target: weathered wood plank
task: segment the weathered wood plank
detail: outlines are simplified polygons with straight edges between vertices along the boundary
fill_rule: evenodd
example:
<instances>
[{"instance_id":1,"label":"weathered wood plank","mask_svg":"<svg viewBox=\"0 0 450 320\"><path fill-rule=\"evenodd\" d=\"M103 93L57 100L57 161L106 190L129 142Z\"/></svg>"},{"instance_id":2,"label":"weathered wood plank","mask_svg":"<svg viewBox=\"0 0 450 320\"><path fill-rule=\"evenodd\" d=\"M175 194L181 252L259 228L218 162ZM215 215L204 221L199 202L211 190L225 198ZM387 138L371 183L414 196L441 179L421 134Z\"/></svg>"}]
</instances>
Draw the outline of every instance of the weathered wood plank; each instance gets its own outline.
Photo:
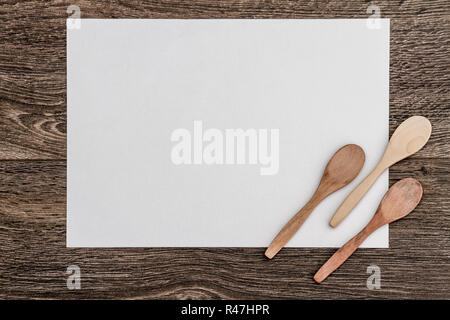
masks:
<instances>
[{"instance_id":1,"label":"weathered wood plank","mask_svg":"<svg viewBox=\"0 0 450 320\"><path fill-rule=\"evenodd\" d=\"M390 171L391 184L404 177L414 176L424 185L424 196L420 205L412 214L391 226L390 235L390 249L361 249L322 285L316 285L311 278L314 272L332 253L334 249L285 249L276 259L269 261L263 256L264 248L139 248L117 249L65 249L65 183L66 161L0 161L0 213L0 275L0 298L42 297L47 298L67 297L94 298L323 298L450 298L450 249L450 214L448 194L449 190L449 159L428 159L416 158L402 161ZM65 269L72 264L80 266L82 273L82 290L75 292L67 290ZM382 270L382 289L378 291L367 290L365 283L367 278L366 269L371 264L377 264Z\"/></svg>"}]
</instances>

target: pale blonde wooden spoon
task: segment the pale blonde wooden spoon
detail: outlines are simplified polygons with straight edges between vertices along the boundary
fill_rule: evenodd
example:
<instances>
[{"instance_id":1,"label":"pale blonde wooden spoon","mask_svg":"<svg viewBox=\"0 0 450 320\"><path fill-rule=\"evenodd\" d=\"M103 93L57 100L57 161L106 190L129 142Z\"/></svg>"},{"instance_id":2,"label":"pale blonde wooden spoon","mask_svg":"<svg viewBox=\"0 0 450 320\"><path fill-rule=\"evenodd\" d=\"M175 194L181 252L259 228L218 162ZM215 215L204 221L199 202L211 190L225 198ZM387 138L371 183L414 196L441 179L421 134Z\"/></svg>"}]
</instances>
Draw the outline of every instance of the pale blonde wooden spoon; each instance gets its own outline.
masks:
<instances>
[{"instance_id":1,"label":"pale blonde wooden spoon","mask_svg":"<svg viewBox=\"0 0 450 320\"><path fill-rule=\"evenodd\" d=\"M353 180L358 174L362 168L365 160L365 155L363 149L357 145L350 144L344 146L337 151L329 161L325 169L319 185L316 191L308 202L282 229L274 239L264 254L271 260L291 238L298 230L316 206L329 195L345 186Z\"/></svg>"},{"instance_id":2,"label":"pale blonde wooden spoon","mask_svg":"<svg viewBox=\"0 0 450 320\"><path fill-rule=\"evenodd\" d=\"M365 240L369 235L382 226L404 217L416 208L421 199L423 191L420 183L416 180L412 178L407 178L399 181L392 186L387 192L381 201L379 207L371 220L366 227L331 256L327 262L318 270L313 279L319 284L325 279L348 259L353 253Z\"/></svg>"},{"instance_id":3,"label":"pale blonde wooden spoon","mask_svg":"<svg viewBox=\"0 0 450 320\"><path fill-rule=\"evenodd\" d=\"M388 168L399 161L417 152L426 144L430 137L432 128L430 122L427 118L420 116L412 116L400 124L395 131L392 136L381 159L377 165L369 175L349 194L334 214L330 221L330 226L335 227L339 225L355 207L382 173Z\"/></svg>"}]
</instances>

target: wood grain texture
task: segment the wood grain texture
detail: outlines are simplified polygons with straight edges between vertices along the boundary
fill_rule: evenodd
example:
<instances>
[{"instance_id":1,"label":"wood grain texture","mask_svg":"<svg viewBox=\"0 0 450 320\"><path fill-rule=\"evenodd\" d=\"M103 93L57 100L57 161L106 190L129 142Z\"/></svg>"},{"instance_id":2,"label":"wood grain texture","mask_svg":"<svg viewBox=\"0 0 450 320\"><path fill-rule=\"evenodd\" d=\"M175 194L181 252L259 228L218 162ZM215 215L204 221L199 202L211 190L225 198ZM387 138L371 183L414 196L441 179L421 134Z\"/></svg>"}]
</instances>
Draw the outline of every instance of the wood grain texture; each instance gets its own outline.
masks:
<instances>
[{"instance_id":1,"label":"wood grain texture","mask_svg":"<svg viewBox=\"0 0 450 320\"><path fill-rule=\"evenodd\" d=\"M0 299L19 298L235 298L276 299L283 298L332 299L355 298L450 298L450 204L449 109L450 67L449 54L450 4L447 0L427 1L378 1L382 17L391 18L390 107L390 134L404 120L414 114L427 116L434 127L429 143L419 153L394 165L390 172L390 184L406 176L418 179L424 187L423 198L416 211L390 226L390 249L360 249L322 285L316 285L311 277L335 249L300 249L286 248L271 262L264 257L264 248L71 249L65 248L66 154L66 58L65 28L66 10L71 3L79 6L83 18L366 18L369 2L359 0L343 1L249 1L245 0L145 1L25 1L3 0L0 4L0 242ZM66 267L72 264L80 266L82 274L82 290L69 292L66 287ZM372 263L382 268L381 290L368 290L366 269Z\"/></svg>"}]
</instances>

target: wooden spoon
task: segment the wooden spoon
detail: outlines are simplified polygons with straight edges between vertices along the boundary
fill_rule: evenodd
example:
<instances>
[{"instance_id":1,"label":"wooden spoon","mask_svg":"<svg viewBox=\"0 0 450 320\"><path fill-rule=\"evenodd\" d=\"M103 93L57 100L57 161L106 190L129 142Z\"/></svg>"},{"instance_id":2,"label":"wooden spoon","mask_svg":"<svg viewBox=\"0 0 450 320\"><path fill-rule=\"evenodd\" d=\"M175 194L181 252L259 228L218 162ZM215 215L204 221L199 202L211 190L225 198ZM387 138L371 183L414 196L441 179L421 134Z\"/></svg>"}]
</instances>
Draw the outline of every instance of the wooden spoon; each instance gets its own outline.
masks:
<instances>
[{"instance_id":1,"label":"wooden spoon","mask_svg":"<svg viewBox=\"0 0 450 320\"><path fill-rule=\"evenodd\" d=\"M345 186L353 180L358 174L362 168L365 160L365 155L363 149L357 145L351 144L344 146L337 151L330 160L327 165L319 185L316 191L307 203L283 228L274 239L264 254L271 260L291 238L298 230L316 206L325 198L329 195Z\"/></svg>"},{"instance_id":2,"label":"wooden spoon","mask_svg":"<svg viewBox=\"0 0 450 320\"><path fill-rule=\"evenodd\" d=\"M314 279L317 283L321 283L325 279L348 259L353 253L365 240L369 235L382 226L404 217L416 208L421 199L423 191L420 183L416 180L412 178L407 178L399 181L392 186L387 192L381 201L377 210L370 222L360 232L337 251L329 259L315 274Z\"/></svg>"},{"instance_id":3,"label":"wooden spoon","mask_svg":"<svg viewBox=\"0 0 450 320\"><path fill-rule=\"evenodd\" d=\"M354 208L359 202L382 173L388 168L399 161L417 152L426 144L430 137L432 128L430 122L427 118L420 116L414 116L409 118L399 125L393 134L381 159L377 165L369 175L350 193L334 214L329 224L333 227L338 226Z\"/></svg>"}]
</instances>

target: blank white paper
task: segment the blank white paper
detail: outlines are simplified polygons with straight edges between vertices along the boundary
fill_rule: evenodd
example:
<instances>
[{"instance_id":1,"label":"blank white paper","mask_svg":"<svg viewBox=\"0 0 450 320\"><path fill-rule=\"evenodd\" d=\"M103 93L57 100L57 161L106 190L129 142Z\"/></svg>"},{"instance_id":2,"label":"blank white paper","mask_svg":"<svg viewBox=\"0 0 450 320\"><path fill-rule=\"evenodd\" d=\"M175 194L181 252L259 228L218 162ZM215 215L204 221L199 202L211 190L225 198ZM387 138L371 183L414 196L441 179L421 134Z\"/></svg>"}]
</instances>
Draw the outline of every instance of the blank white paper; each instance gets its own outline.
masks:
<instances>
[{"instance_id":1,"label":"blank white paper","mask_svg":"<svg viewBox=\"0 0 450 320\"><path fill-rule=\"evenodd\" d=\"M316 189L328 160L341 146L351 143L360 145L366 153L366 162L360 174L352 183L325 199L313 212L287 246L294 247L339 247L356 234L371 218L388 187L388 172L384 173L341 225L334 229L327 224L335 211L349 193L374 167L381 157L388 140L389 90L389 19L379 19L379 29L368 28L367 19L309 20L112 20L82 19L80 29L67 29L67 247L267 247L286 222L306 203ZM181 128L194 133L194 121L201 121L204 130L211 129L224 133L228 129L279 130L279 167L275 174L261 175L261 164L175 164L170 155L176 143L170 139L174 131ZM378 230L364 242L363 247L388 247L388 226Z\"/></svg>"}]
</instances>

